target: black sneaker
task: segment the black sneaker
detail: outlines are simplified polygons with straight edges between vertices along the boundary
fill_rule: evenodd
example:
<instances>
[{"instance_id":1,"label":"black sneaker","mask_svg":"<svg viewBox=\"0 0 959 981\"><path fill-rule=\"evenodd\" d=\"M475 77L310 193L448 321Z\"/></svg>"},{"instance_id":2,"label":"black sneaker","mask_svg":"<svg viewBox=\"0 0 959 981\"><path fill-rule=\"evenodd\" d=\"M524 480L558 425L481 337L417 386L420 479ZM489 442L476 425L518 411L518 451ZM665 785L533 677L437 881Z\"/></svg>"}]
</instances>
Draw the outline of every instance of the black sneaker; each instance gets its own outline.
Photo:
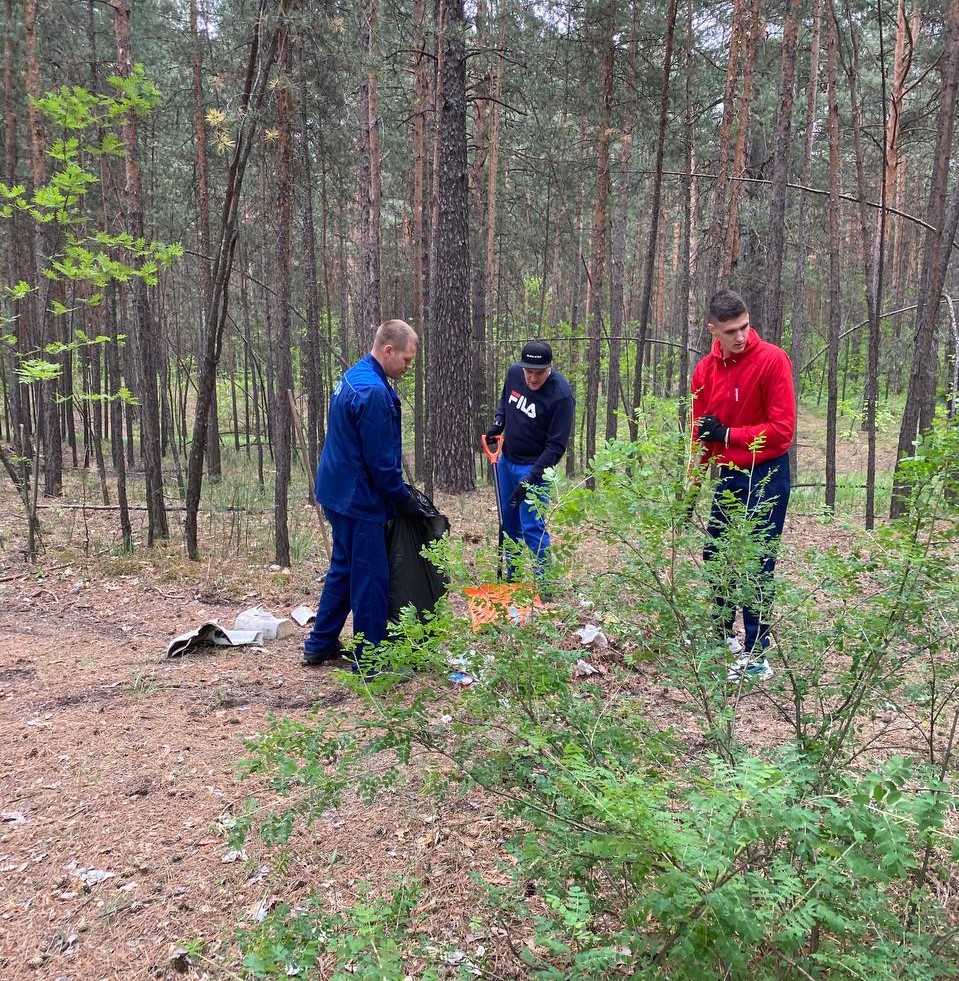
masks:
<instances>
[{"instance_id":1,"label":"black sneaker","mask_svg":"<svg viewBox=\"0 0 959 981\"><path fill-rule=\"evenodd\" d=\"M343 657L345 652L341 646L333 650L319 653L304 650L302 665L313 667L337 661Z\"/></svg>"}]
</instances>

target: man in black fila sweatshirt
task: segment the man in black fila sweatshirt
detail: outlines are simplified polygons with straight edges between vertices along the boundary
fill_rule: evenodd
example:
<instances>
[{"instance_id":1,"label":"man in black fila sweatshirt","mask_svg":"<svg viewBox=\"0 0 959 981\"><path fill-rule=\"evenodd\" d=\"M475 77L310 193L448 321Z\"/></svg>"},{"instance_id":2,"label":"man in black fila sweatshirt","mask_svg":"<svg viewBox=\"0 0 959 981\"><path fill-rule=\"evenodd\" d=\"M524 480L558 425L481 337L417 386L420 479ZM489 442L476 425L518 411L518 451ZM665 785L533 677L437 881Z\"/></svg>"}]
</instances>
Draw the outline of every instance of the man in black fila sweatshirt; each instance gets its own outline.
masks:
<instances>
[{"instance_id":1,"label":"man in black fila sweatshirt","mask_svg":"<svg viewBox=\"0 0 959 981\"><path fill-rule=\"evenodd\" d=\"M548 492L544 485L543 475L546 468L555 466L565 453L574 417L575 399L568 381L553 367L551 346L544 341L530 341L523 347L520 360L507 370L502 395L496 407L493 424L485 433L488 443L503 437L503 453L496 468L503 513L502 518L504 535L516 542L524 542L536 557L537 576L541 577L548 564L550 540L542 515L538 514L534 499L543 499ZM508 562L507 578L511 579L514 570Z\"/></svg>"}]
</instances>

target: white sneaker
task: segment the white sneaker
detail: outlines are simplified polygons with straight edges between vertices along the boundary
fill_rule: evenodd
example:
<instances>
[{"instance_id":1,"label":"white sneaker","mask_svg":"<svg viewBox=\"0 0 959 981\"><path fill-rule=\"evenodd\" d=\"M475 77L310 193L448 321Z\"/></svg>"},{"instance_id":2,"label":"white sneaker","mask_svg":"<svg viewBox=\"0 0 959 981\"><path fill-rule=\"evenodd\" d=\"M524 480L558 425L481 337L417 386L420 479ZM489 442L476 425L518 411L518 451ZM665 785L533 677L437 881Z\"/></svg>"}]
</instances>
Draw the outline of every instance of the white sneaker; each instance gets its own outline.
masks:
<instances>
[{"instance_id":1,"label":"white sneaker","mask_svg":"<svg viewBox=\"0 0 959 981\"><path fill-rule=\"evenodd\" d=\"M755 659L749 655L743 653L730 668L727 675L727 681L731 683L738 683L744 680L761 682L769 679L774 675L774 671L765 656Z\"/></svg>"},{"instance_id":2,"label":"white sneaker","mask_svg":"<svg viewBox=\"0 0 959 981\"><path fill-rule=\"evenodd\" d=\"M737 636L731 636L726 639L726 644L731 655L737 657L743 653L743 648Z\"/></svg>"}]
</instances>

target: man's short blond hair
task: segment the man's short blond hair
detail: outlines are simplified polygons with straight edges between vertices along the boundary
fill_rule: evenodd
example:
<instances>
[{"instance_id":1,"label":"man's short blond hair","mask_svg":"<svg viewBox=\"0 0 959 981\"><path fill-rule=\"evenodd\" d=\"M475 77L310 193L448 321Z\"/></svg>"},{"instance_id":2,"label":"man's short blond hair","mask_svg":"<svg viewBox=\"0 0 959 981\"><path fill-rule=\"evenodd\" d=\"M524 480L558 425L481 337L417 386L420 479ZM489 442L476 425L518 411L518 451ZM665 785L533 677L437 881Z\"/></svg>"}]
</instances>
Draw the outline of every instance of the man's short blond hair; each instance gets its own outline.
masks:
<instances>
[{"instance_id":1,"label":"man's short blond hair","mask_svg":"<svg viewBox=\"0 0 959 981\"><path fill-rule=\"evenodd\" d=\"M407 351L411 343L417 341L417 335L414 329L403 320L394 319L382 323L377 329L373 344L373 350L381 350L389 345L399 352Z\"/></svg>"}]
</instances>

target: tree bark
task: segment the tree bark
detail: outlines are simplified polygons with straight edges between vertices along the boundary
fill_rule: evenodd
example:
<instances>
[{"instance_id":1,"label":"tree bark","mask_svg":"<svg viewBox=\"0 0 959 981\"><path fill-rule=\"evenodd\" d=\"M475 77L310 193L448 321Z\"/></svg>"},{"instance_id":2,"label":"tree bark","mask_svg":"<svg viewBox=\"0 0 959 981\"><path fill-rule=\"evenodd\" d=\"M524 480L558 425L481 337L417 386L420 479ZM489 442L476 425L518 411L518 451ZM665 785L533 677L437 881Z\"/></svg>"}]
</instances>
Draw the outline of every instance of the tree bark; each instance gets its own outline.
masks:
<instances>
[{"instance_id":1,"label":"tree bark","mask_svg":"<svg viewBox=\"0 0 959 981\"><path fill-rule=\"evenodd\" d=\"M474 150L469 172L470 223L471 237L471 297L472 349L475 353L471 396L474 415L471 428L473 432L483 432L491 415L490 392L487 384L488 316L486 300L487 281L486 262L486 243L487 221L486 194L489 188L487 173L491 155L491 117L498 107L491 99L493 85L491 60L484 58L478 69L478 79L474 82L472 100L473 120L472 129ZM476 44L481 51L489 47L489 32L486 0L478 0L475 14Z\"/></svg>"},{"instance_id":2,"label":"tree bark","mask_svg":"<svg viewBox=\"0 0 959 981\"><path fill-rule=\"evenodd\" d=\"M730 37L723 97L723 111L716 139L718 158L716 179L713 185L713 211L709 234L709 244L710 250L703 292L706 301L717 289L726 243L727 216L726 189L729 177L731 137L735 108L735 98L739 66L739 51L744 30L745 0L734 0L730 16ZM697 346L704 349L709 336L704 317Z\"/></svg>"},{"instance_id":3,"label":"tree bark","mask_svg":"<svg viewBox=\"0 0 959 981\"><path fill-rule=\"evenodd\" d=\"M799 198L797 220L797 245L794 278L794 290L791 326L790 353L795 394L798 408L801 391L800 367L802 360L806 326L804 313L805 289L809 231L807 195L801 194ZM804 135L803 184L808 186L812 179L812 167L819 75L821 17L821 0L813 0L809 64L806 92L806 110ZM794 436L790 451L790 472L794 481L798 472L797 436Z\"/></svg>"},{"instance_id":4,"label":"tree bark","mask_svg":"<svg viewBox=\"0 0 959 981\"><path fill-rule=\"evenodd\" d=\"M334 334L333 301L330 273L333 262L330 252L329 237L330 209L327 190L327 172L323 130L319 132L319 151L321 171L321 237L320 244L323 275L326 328L323 366L324 389L328 391L333 388L333 338ZM345 345L340 348L340 355L347 364ZM342 340L345 333L344 324L341 319L340 328ZM317 435L322 435L322 415ZM319 409L321 413L326 409L325 402ZM318 444L317 463L319 458L319 448Z\"/></svg>"},{"instance_id":5,"label":"tree bark","mask_svg":"<svg viewBox=\"0 0 959 981\"><path fill-rule=\"evenodd\" d=\"M827 373L827 391L825 467L825 506L831 509L835 509L837 473L836 462L839 336L841 321L840 296L840 278L839 197L840 190L839 113L837 90L837 24L832 16L827 27L827 83L830 192L828 206L829 239L830 247L829 272L829 307Z\"/></svg>"},{"instance_id":6,"label":"tree bark","mask_svg":"<svg viewBox=\"0 0 959 981\"><path fill-rule=\"evenodd\" d=\"M743 68L743 84L738 110L738 121L732 169L733 177L738 177L748 170L747 159L747 141L753 132L749 124L752 101L752 86L759 45L759 36L761 28L761 0L752 0L748 24L743 23L741 40ZM728 208L725 217L725 243L721 251L718 264L719 276L718 286L729 282L739 261L740 247L739 205L744 187L743 181L733 180L730 191ZM762 279L757 267L754 273L755 279ZM746 17L745 8L741 16Z\"/></svg>"},{"instance_id":7,"label":"tree bark","mask_svg":"<svg viewBox=\"0 0 959 981\"><path fill-rule=\"evenodd\" d=\"M888 101L884 141L884 160L880 188L880 208L876 219L872 258L873 280L872 286L873 302L870 319L867 365L864 389L864 427L867 433L867 457L865 527L870 531L875 525L876 443L876 421L879 393L879 370L882 310L889 220L886 208L889 195L895 190L898 169L900 120L905 101L905 83L911 62L912 48L906 44L909 27L904 0L899 0L897 7L897 28L894 49L892 91ZM883 96L885 106L885 59L881 5L877 5Z\"/></svg>"},{"instance_id":8,"label":"tree bark","mask_svg":"<svg viewBox=\"0 0 959 981\"><path fill-rule=\"evenodd\" d=\"M17 101L16 80L14 75L17 29L15 24L13 0L5 0L5 27L3 43L4 141L3 179L8 188L16 185L18 149ZM12 382L10 396L10 437L19 457L32 457L32 445L28 386L17 384L12 371L15 362L11 351L10 364ZM9 234L6 238L4 269L8 285L21 281L19 255L23 224L16 213L9 218ZM8 305L8 316L13 320L16 343L15 351L29 351L29 316L15 317L15 303L11 300ZM24 436L26 445L21 445L21 432Z\"/></svg>"},{"instance_id":9,"label":"tree bark","mask_svg":"<svg viewBox=\"0 0 959 981\"><path fill-rule=\"evenodd\" d=\"M417 479L423 479L426 471L426 415L425 380L428 345L427 332L427 310L428 304L427 279L430 253L427 215L429 159L427 115L430 109L430 73L426 70L430 62L426 48L425 31L425 0L415 0L414 15L416 38L416 54L414 66L414 82L415 100L413 124L414 179L413 194L413 231L412 254L413 278L413 325L419 337L419 354L414 367L414 471Z\"/></svg>"},{"instance_id":10,"label":"tree bark","mask_svg":"<svg viewBox=\"0 0 959 981\"><path fill-rule=\"evenodd\" d=\"M472 364L469 315L469 251L466 122L466 55L464 39L465 22L463 0L441 0L438 15L439 72L437 97L438 105L434 184L434 222L430 275L430 323L427 362L428 440L435 486L450 493L473 490L475 481L470 397Z\"/></svg>"},{"instance_id":11,"label":"tree bark","mask_svg":"<svg viewBox=\"0 0 959 981\"><path fill-rule=\"evenodd\" d=\"M685 174L683 178L682 205L683 223L676 294L676 319L680 329L679 392L689 393L691 322L691 290L693 255L693 216L695 212L693 199L695 187L692 175L694 171L693 162L694 133L693 122L692 64L694 47L693 17L692 0L686 0L686 42L684 46L684 80L683 147ZM679 415L681 424L685 423L688 413L680 408Z\"/></svg>"},{"instance_id":12,"label":"tree bark","mask_svg":"<svg viewBox=\"0 0 959 981\"><path fill-rule=\"evenodd\" d=\"M581 191L574 196L575 236L569 305L570 311L570 333L572 338L577 338L579 313L583 290L582 288L585 264L584 248L585 207ZM576 142L578 170L584 172L585 151L589 129L587 108L584 104L581 108ZM565 456L567 477L572 478L576 472L577 456L576 442L580 427L579 419L574 415ZM571 340L566 374L575 398L577 394L578 380L579 340ZM589 304L587 292L584 317L589 318ZM577 399L577 407L581 401Z\"/></svg>"},{"instance_id":13,"label":"tree bark","mask_svg":"<svg viewBox=\"0 0 959 981\"><path fill-rule=\"evenodd\" d=\"M845 58L843 45L838 48L839 59L845 70L850 97L850 111L855 167L858 195L856 213L858 217L860 238L857 249L864 270L865 294L871 331L878 332L879 299L876 294L876 275L867 208L865 152L863 146L863 116L859 85L861 69L855 17L850 9L848 0L844 0L846 21L849 26L850 56ZM831 4L837 42L842 42L842 31L832 3ZM880 201L880 215L885 207L885 201ZM883 170L879 172L883 180Z\"/></svg>"},{"instance_id":14,"label":"tree bark","mask_svg":"<svg viewBox=\"0 0 959 981\"><path fill-rule=\"evenodd\" d=\"M639 325L634 366L633 405L635 410L641 405L643 390L643 365L648 334L650 305L652 294L655 256L657 247L666 132L668 117L669 93L671 74L671 66L677 11L677 0L669 0L666 23L666 32L657 144L650 209L650 229L639 314ZM631 422L631 437L635 440L637 433L637 424L634 418Z\"/></svg>"},{"instance_id":15,"label":"tree bark","mask_svg":"<svg viewBox=\"0 0 959 981\"><path fill-rule=\"evenodd\" d=\"M31 154L31 173L35 190L42 188L47 182L46 140L40 112L36 102L42 95L40 78L37 16L38 8L36 0L24 0L23 9L25 39L26 83ZM57 399L60 387L56 379L40 384L35 406L38 437L37 454L42 444L44 463L44 495L59 496L62 492L62 444ZM51 327L48 309L51 282L45 275L48 263L52 260L53 244L49 225L39 225L34 234L34 259L35 285L32 308L34 322L33 343L41 348L54 339L55 326Z\"/></svg>"},{"instance_id":16,"label":"tree bark","mask_svg":"<svg viewBox=\"0 0 959 981\"><path fill-rule=\"evenodd\" d=\"M277 307L271 348L275 353L277 378L272 405L274 455L276 475L274 490L275 562L283 568L291 565L288 504L292 462L292 410L289 393L293 391L293 374L291 348L292 265L292 220L293 168L291 96L289 84L292 68L292 47L286 12L280 33L278 47L279 84L276 89L277 105L277 210L278 216L277 239Z\"/></svg>"},{"instance_id":17,"label":"tree bark","mask_svg":"<svg viewBox=\"0 0 959 981\"><path fill-rule=\"evenodd\" d=\"M193 51L192 67L193 117L197 175L197 201L199 225L200 279L202 290L202 311L207 308L212 288L210 255L211 245L209 211L209 172L202 84L202 47L198 31L197 0L190 0L190 26ZM217 400L213 399L209 419L207 470L211 477L220 477L222 473L217 407ZM208 328L204 322L201 326L201 332Z\"/></svg>"},{"instance_id":18,"label":"tree bark","mask_svg":"<svg viewBox=\"0 0 959 981\"><path fill-rule=\"evenodd\" d=\"M359 96L359 126L360 130L359 179L362 272L360 282L360 317L359 333L365 343L371 343L374 333L382 318L380 293L381 203L378 102L378 79L375 64L375 39L377 16L377 0L359 0L360 33L366 65Z\"/></svg>"},{"instance_id":19,"label":"tree bark","mask_svg":"<svg viewBox=\"0 0 959 981\"><path fill-rule=\"evenodd\" d=\"M946 204L959 76L959 0L950 0L943 40L940 101L926 215L927 229L924 242L922 269L918 292L911 370L897 449L897 461L912 454L914 441L932 422L935 404L935 386L938 368L937 322L942 292L956 229L954 213L946 214ZM891 516L896 517L904 513L908 502L908 487L898 478L893 489ZM955 193L959 200L959 181Z\"/></svg>"},{"instance_id":20,"label":"tree bark","mask_svg":"<svg viewBox=\"0 0 959 981\"><path fill-rule=\"evenodd\" d=\"M118 399L113 399L110 403L110 430L112 461L114 465L121 532L121 539L124 551L131 552L133 547L132 531L126 485L126 464L124 450L123 427L123 403ZM116 306L117 302L117 288L112 284L107 287L104 304L107 331L112 340L106 349L108 382L109 388L114 393L118 391L121 385L121 379Z\"/></svg>"},{"instance_id":21,"label":"tree bark","mask_svg":"<svg viewBox=\"0 0 959 981\"><path fill-rule=\"evenodd\" d=\"M496 65L492 85L493 102L490 107L489 134L489 153L486 177L487 181L485 235L485 260L484 264L485 280L485 293L484 304L488 329L488 336L491 340L498 336L498 325L494 316L496 306L495 285L497 278L498 266L496 252L496 239L498 223L498 207L499 165L501 142L501 108L499 104L502 94L505 65L503 54L506 43L506 18L500 13L501 18ZM496 348L491 342L482 354L486 365L486 377L491 380L497 378ZM493 401L499 395L495 391L495 383L491 383Z\"/></svg>"},{"instance_id":22,"label":"tree bark","mask_svg":"<svg viewBox=\"0 0 959 981\"><path fill-rule=\"evenodd\" d=\"M148 546L152 546L158 539L168 539L169 533L164 498L160 435L158 384L160 359L157 327L151 309L147 284L138 276L133 283L140 392L140 418L148 519ZM125 223L127 232L137 238L144 236L143 198L141 185L136 114L130 110L123 120L122 127L125 146ZM118 75L129 78L134 66L129 25L130 8L126 0L110 0L114 15Z\"/></svg>"},{"instance_id":23,"label":"tree bark","mask_svg":"<svg viewBox=\"0 0 959 981\"><path fill-rule=\"evenodd\" d=\"M315 472L324 436L324 418L325 396L319 353L320 316L318 298L318 269L316 253L316 235L313 204L312 160L309 124L306 53L302 32L297 35L296 44L299 71L298 76L300 147L299 166L302 177L303 195L303 231L304 287L307 319L305 339L305 388L308 397L306 442L309 457L306 463L309 472ZM309 496L313 500L312 483Z\"/></svg>"},{"instance_id":24,"label":"tree bark","mask_svg":"<svg viewBox=\"0 0 959 981\"><path fill-rule=\"evenodd\" d=\"M769 214L769 228L766 270L767 286L762 320L766 338L777 345L782 343L783 329L783 306L782 281L785 247L786 192L789 175L789 161L791 145L792 119L795 79L799 7L799 0L786 0L784 18L778 110L776 128Z\"/></svg>"},{"instance_id":25,"label":"tree bark","mask_svg":"<svg viewBox=\"0 0 959 981\"><path fill-rule=\"evenodd\" d=\"M886 122L883 144L883 164L880 181L879 208L875 226L871 260L872 278L869 289L872 294L863 399L863 426L867 435L867 450L865 524L866 530L873 530L875 523L876 447L876 422L879 392L879 367L886 245L888 231L887 212L888 197L895 178L895 161L897 152L899 111L901 104L894 98L887 103L884 29L881 6L877 3L880 72L882 103ZM899 60L904 50L897 40L894 61L894 76L901 67ZM904 4L900 1L897 17L898 27L904 29L906 24ZM868 245L864 239L864 254Z\"/></svg>"},{"instance_id":26,"label":"tree bark","mask_svg":"<svg viewBox=\"0 0 959 981\"><path fill-rule=\"evenodd\" d=\"M614 8L606 4L603 13L604 21L602 43L603 49L602 102L597 139L596 191L592 239L592 268L589 288L590 312L587 327L588 340L587 349L585 422L585 457L588 462L594 458L596 449L597 410L600 368L600 343L604 330L604 302L608 203L610 188L610 158L609 151L613 90L613 73L615 56L614 35Z\"/></svg>"},{"instance_id":27,"label":"tree bark","mask_svg":"<svg viewBox=\"0 0 959 981\"><path fill-rule=\"evenodd\" d=\"M635 119L635 100L630 98L626 108L618 166L618 185L612 226L609 327L610 331L605 438L612 441L617 437L622 385L620 376L622 349L622 337L625 331L625 263L628 214L632 184L630 175ZM636 91L636 65L638 46L640 4L634 0L632 7L632 35L627 53L626 74L626 91Z\"/></svg>"}]
</instances>

